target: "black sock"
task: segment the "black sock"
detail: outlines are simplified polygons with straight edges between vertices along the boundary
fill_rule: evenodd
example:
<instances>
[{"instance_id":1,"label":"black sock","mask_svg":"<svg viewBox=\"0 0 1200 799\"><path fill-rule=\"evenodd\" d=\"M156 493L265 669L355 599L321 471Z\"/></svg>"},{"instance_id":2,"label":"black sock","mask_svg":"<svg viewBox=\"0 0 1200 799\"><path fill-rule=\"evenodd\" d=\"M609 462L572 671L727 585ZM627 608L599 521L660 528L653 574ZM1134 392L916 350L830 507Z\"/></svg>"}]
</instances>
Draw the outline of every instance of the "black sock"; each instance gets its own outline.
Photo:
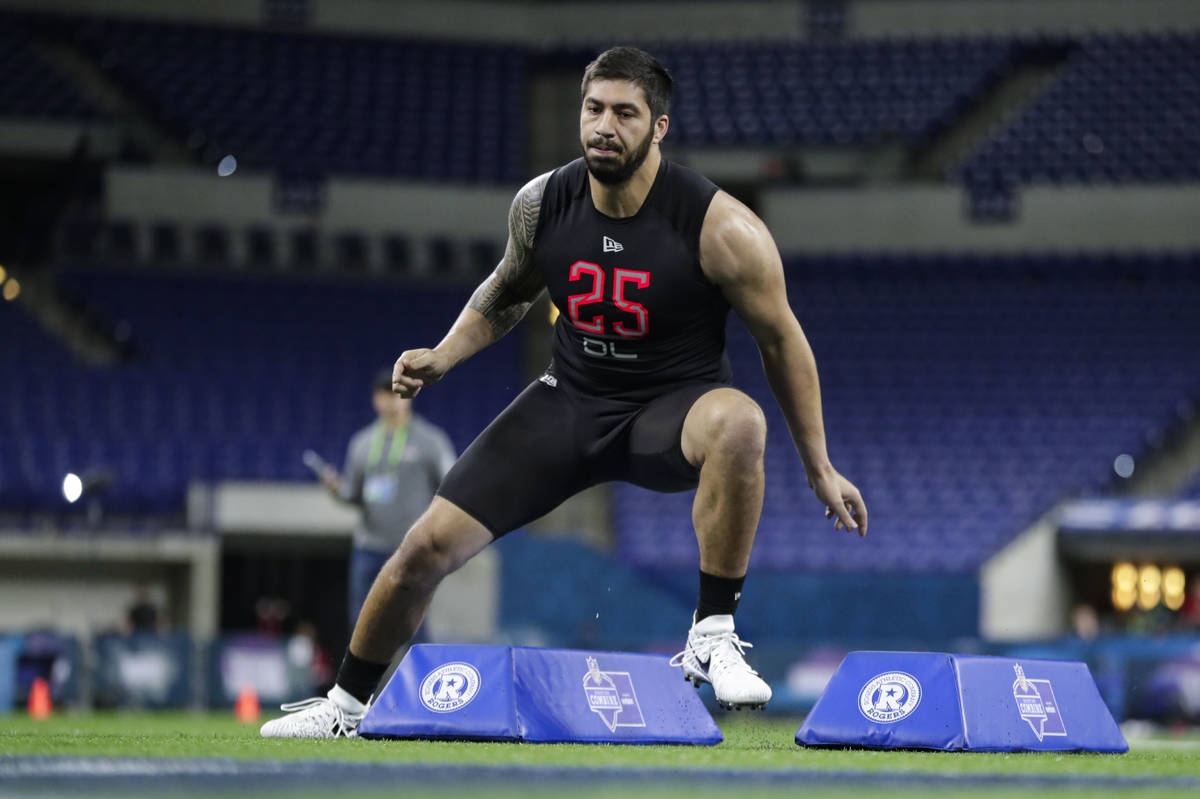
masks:
<instances>
[{"instance_id":1,"label":"black sock","mask_svg":"<svg viewBox=\"0 0 1200 799\"><path fill-rule=\"evenodd\" d=\"M715 615L732 615L736 610L740 599L745 577L729 578L707 574L701 569L699 583L699 597L696 612L696 621Z\"/></svg>"},{"instance_id":2,"label":"black sock","mask_svg":"<svg viewBox=\"0 0 1200 799\"><path fill-rule=\"evenodd\" d=\"M339 669L336 680L337 685L365 704L373 694L380 680L391 663L377 664L360 659L347 649L345 656Z\"/></svg>"}]
</instances>

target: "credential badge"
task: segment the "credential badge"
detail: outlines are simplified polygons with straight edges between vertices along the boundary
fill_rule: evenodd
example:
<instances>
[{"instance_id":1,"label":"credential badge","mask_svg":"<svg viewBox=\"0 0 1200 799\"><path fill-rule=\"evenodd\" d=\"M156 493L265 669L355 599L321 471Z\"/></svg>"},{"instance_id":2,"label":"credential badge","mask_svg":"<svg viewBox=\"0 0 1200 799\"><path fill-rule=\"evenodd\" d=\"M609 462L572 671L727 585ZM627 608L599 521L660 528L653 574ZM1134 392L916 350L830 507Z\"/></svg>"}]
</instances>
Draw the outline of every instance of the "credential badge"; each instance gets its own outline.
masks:
<instances>
[{"instance_id":1,"label":"credential badge","mask_svg":"<svg viewBox=\"0 0 1200 799\"><path fill-rule=\"evenodd\" d=\"M1067 732L1050 681L1046 679L1028 679L1019 663L1014 663L1014 670L1017 677L1013 684L1013 695L1020 717L1028 723L1039 741L1046 736L1066 736Z\"/></svg>"},{"instance_id":2,"label":"credential badge","mask_svg":"<svg viewBox=\"0 0 1200 799\"><path fill-rule=\"evenodd\" d=\"M922 690L919 682L906 672L892 671L879 674L865 684L859 694L858 703L860 711L869 720L881 723L894 723L907 717L915 711L922 697Z\"/></svg>"},{"instance_id":3,"label":"credential badge","mask_svg":"<svg viewBox=\"0 0 1200 799\"><path fill-rule=\"evenodd\" d=\"M618 727L646 727L645 721L638 703L631 676L628 672L603 672L598 669L598 664L595 658L587 657L588 670L583 677L582 683L589 709L599 715L612 733Z\"/></svg>"},{"instance_id":4,"label":"credential badge","mask_svg":"<svg viewBox=\"0 0 1200 799\"><path fill-rule=\"evenodd\" d=\"M470 664L463 662L451 662L438 667L425 676L420 687L420 698L423 705L430 710L437 713L450 713L463 708L475 698L481 686L481 678L477 669Z\"/></svg>"}]
</instances>

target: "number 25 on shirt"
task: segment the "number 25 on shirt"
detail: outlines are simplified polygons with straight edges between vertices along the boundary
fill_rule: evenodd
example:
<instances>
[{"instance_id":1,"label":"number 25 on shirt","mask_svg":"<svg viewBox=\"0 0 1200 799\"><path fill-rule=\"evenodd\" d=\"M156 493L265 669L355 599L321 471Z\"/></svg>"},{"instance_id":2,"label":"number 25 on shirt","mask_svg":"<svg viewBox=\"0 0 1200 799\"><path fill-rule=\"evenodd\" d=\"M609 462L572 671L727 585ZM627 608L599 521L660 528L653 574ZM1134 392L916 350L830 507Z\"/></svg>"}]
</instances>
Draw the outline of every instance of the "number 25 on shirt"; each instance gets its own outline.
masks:
<instances>
[{"instance_id":1,"label":"number 25 on shirt","mask_svg":"<svg viewBox=\"0 0 1200 799\"><path fill-rule=\"evenodd\" d=\"M650 280L650 272L618 268L613 271L612 302L619 309L633 317L626 320L614 321L611 326L613 333L624 338L642 338L648 333L648 311L642 304L627 299L624 294L630 286L640 289L648 287ZM591 279L592 285L590 292L571 295L568 299L568 315L573 324L581 330L597 334L607 333L603 315L597 314L584 318L589 311L582 306L604 302L605 282L605 273L599 265L584 261L577 261L570 268L569 279L574 282Z\"/></svg>"}]
</instances>

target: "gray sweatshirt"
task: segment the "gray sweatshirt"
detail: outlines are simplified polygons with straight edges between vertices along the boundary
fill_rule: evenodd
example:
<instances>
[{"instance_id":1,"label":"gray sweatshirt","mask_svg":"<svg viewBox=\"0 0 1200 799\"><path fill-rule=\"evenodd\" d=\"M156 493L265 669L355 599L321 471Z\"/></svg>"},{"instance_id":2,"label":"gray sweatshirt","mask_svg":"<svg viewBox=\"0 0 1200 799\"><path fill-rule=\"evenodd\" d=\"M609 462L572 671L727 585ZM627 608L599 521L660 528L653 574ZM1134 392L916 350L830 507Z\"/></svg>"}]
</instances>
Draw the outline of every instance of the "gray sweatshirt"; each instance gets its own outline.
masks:
<instances>
[{"instance_id":1,"label":"gray sweatshirt","mask_svg":"<svg viewBox=\"0 0 1200 799\"><path fill-rule=\"evenodd\" d=\"M379 421L357 432L349 443L344 467L341 498L362 508L361 521L354 533L354 546L390 553L399 545L410 526L427 507L441 481L457 457L448 436L439 428L414 414L406 428L391 432Z\"/></svg>"}]
</instances>

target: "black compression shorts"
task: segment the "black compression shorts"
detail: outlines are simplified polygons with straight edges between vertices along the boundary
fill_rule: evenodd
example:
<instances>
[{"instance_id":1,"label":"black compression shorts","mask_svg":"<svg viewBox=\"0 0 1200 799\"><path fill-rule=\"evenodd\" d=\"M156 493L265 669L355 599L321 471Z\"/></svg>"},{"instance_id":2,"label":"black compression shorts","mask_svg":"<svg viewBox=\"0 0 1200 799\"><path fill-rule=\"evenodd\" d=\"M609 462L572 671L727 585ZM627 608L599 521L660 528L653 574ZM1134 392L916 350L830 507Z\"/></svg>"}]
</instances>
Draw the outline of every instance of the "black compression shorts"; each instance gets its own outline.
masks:
<instances>
[{"instance_id":1,"label":"black compression shorts","mask_svg":"<svg viewBox=\"0 0 1200 799\"><path fill-rule=\"evenodd\" d=\"M700 472L684 458L680 438L687 413L701 395L729 384L706 382L671 387L646 399L600 397L573 390L565 381L546 376L527 387L471 444L447 474L437 493L479 521L497 538L548 513L574 494L602 482L623 481L656 491L673 492L696 488Z\"/></svg>"}]
</instances>

